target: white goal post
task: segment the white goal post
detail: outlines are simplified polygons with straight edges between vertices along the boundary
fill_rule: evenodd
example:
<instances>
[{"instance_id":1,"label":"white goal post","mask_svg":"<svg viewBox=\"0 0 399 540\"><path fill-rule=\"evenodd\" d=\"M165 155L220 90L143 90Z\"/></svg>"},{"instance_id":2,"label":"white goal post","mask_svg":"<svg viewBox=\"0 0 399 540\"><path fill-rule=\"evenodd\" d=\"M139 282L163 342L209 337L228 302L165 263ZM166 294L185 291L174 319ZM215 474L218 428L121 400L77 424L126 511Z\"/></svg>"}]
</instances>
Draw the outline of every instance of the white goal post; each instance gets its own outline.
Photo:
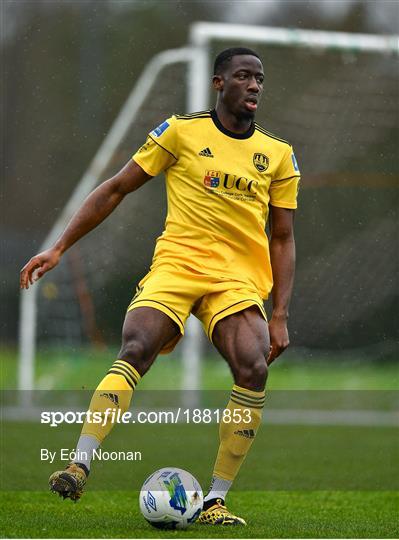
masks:
<instances>
[{"instance_id":1,"label":"white goal post","mask_svg":"<svg viewBox=\"0 0 399 540\"><path fill-rule=\"evenodd\" d=\"M145 97L151 89L158 75L166 66L177 63L186 63L188 67L187 74L187 112L206 109L209 104L210 44L216 41L237 39L241 42L276 45L338 50L354 52L358 51L377 52L397 55L399 51L399 36L393 35L388 36L268 27L199 22L192 25L190 32L190 42L188 47L162 52L151 60L140 77L110 130L58 219L40 248L47 249L59 235L83 200L96 185L102 173L107 167L116 148L138 114ZM33 390L35 386L34 368L35 364L37 317L37 286L33 286L27 291L22 291L20 298L19 343L18 386L19 390ZM187 328L187 336L183 343L183 353L185 360L185 368L183 382L184 388L193 388L199 384L200 366L199 358L200 354L198 323L194 317L190 317Z\"/></svg>"},{"instance_id":2,"label":"white goal post","mask_svg":"<svg viewBox=\"0 0 399 540\"><path fill-rule=\"evenodd\" d=\"M190 42L195 47L196 53L195 58L191 65L190 92L192 98L191 105L201 110L207 107L209 100L209 81L205 75L210 73L210 63L209 46L212 41L218 41L236 39L251 43L303 47L321 49L332 48L336 50L382 52L398 54L399 50L399 35L380 35L309 30L302 30L290 28L266 27L243 25L199 22L191 25L190 36Z\"/></svg>"}]
</instances>

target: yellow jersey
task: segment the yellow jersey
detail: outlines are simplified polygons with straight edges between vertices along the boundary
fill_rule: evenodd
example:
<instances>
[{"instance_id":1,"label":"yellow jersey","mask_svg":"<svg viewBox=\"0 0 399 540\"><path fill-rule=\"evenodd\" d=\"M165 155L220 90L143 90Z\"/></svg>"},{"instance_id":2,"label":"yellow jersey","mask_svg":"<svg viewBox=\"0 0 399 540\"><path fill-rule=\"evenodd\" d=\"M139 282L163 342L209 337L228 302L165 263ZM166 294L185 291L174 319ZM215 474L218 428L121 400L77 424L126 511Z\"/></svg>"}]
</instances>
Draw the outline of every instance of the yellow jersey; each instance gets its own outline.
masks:
<instances>
[{"instance_id":1,"label":"yellow jersey","mask_svg":"<svg viewBox=\"0 0 399 540\"><path fill-rule=\"evenodd\" d=\"M269 205L290 209L297 208L297 195L300 173L291 145L254 123L246 133L239 134L228 131L217 118L216 110L182 115L175 115L165 121L150 133L144 145L134 154L133 159L148 175L155 176L165 170L168 207L165 230L157 240L153 261L152 270L162 263L181 264L197 273L206 274L222 281L238 281L255 288L262 298L266 298L272 289L273 281L268 242L265 227L268 216Z\"/></svg>"}]
</instances>

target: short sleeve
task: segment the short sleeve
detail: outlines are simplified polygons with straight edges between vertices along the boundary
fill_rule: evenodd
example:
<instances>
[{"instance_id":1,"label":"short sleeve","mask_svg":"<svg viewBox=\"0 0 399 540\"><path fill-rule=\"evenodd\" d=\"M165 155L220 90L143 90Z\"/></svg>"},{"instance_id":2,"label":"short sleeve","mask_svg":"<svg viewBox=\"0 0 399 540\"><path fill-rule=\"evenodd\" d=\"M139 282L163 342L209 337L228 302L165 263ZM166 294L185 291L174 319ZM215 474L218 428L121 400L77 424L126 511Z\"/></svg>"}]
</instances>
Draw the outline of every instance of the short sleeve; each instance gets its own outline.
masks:
<instances>
[{"instance_id":1,"label":"short sleeve","mask_svg":"<svg viewBox=\"0 0 399 540\"><path fill-rule=\"evenodd\" d=\"M297 209L297 196L299 187L300 173L297 161L293 150L291 146L287 146L287 149L284 153L280 164L270 185L270 204L273 206L290 209Z\"/></svg>"},{"instance_id":2,"label":"short sleeve","mask_svg":"<svg viewBox=\"0 0 399 540\"><path fill-rule=\"evenodd\" d=\"M176 121L175 117L171 117L150 132L144 145L139 148L132 158L148 175L155 176L175 163L178 158L178 142L176 125Z\"/></svg>"}]
</instances>

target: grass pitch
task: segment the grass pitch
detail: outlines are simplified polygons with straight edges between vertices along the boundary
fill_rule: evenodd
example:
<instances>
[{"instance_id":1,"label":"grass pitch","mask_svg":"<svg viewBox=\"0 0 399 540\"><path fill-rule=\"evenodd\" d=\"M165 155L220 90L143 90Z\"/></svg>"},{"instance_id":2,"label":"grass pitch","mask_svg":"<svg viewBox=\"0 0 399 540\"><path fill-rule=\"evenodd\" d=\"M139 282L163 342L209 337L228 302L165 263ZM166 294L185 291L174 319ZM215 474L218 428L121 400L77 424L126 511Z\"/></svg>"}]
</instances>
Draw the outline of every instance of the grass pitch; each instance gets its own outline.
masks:
<instances>
[{"instance_id":1,"label":"grass pitch","mask_svg":"<svg viewBox=\"0 0 399 540\"><path fill-rule=\"evenodd\" d=\"M396 363L380 362L369 363L360 353L332 354L324 358L300 351L288 350L270 366L267 390L397 390L399 386L399 371ZM36 389L53 390L94 389L117 357L118 349L99 351L89 349L82 349L77 351L63 350L38 350L35 367ZM180 357L178 347L175 353L165 356L160 356L140 383L140 389L165 390L182 389L184 362ZM203 358L201 362L201 380L199 385L202 389L211 390L231 389L232 379L227 363L218 355ZM13 349L2 349L0 353L0 389L15 389L17 385L17 370L18 366L17 351Z\"/></svg>"},{"instance_id":2,"label":"grass pitch","mask_svg":"<svg viewBox=\"0 0 399 540\"><path fill-rule=\"evenodd\" d=\"M195 524L186 531L161 531L148 525L139 512L137 489L149 473L162 466L173 465L191 470L206 490L217 447L217 425L187 426L118 426L104 445L105 450L138 449L144 453L142 463L96 463L83 499L75 504L68 500L63 501L46 490L49 473L66 465L58 460L53 464L40 461L40 448L73 448L80 426L64 426L51 429L36 422L16 422L3 420L1 427L0 510L0 537L9 538L397 538L399 501L397 456L399 451L398 429L393 426L364 425L355 427L340 425L265 425L259 433L227 502L230 509L247 520L248 527L220 528ZM283 356L270 370L269 390L290 390L291 408L307 407L306 400L313 390L319 390L320 406L329 408L339 394L327 390L345 391L344 408L352 407L353 396L363 409L392 410L392 392L399 386L397 365L348 362L302 363ZM108 353L96 358L85 358L83 354L73 360L43 356L38 363L38 378L42 388L60 389L65 393L70 389L93 388L112 362L113 354ZM162 357L139 385L143 389L181 388L180 360ZM225 389L226 397L231 386L231 377L224 363L210 359L204 362L202 389ZM2 354L1 386L12 390L16 385L16 354Z\"/></svg>"},{"instance_id":3,"label":"grass pitch","mask_svg":"<svg viewBox=\"0 0 399 540\"><path fill-rule=\"evenodd\" d=\"M1 493L1 536L10 538L217 538L396 538L399 533L396 516L399 501L398 496L390 492L233 492L229 498L229 504L232 510L246 518L248 527L224 528L195 524L185 531L161 531L153 528L144 521L138 509L138 492L87 492L81 501L75 504L68 500L64 501L49 493L37 492L21 492L10 494Z\"/></svg>"},{"instance_id":4,"label":"grass pitch","mask_svg":"<svg viewBox=\"0 0 399 540\"><path fill-rule=\"evenodd\" d=\"M134 444L143 451L143 461L139 463L117 462L95 462L84 497L75 504L68 500L64 501L47 491L47 479L50 473L66 465L57 460L54 464L39 462L39 445L46 445L46 436L53 448L71 445L77 436L76 426L65 427L50 436L46 427L29 423L3 423L3 450L2 491L0 495L0 536L7 538L344 538L396 538L399 534L397 517L399 505L395 459L398 447L397 429L393 428L326 426L263 426L237 480L237 491L232 491L228 498L229 509L248 520L248 528L220 528L195 524L186 531L158 531L146 523L139 512L137 489L147 475L160 466L174 465L191 470L206 490L217 446L217 426L184 426L151 426L133 426L119 426L103 447L108 450L128 448ZM273 491L260 490L262 485Z\"/></svg>"}]
</instances>

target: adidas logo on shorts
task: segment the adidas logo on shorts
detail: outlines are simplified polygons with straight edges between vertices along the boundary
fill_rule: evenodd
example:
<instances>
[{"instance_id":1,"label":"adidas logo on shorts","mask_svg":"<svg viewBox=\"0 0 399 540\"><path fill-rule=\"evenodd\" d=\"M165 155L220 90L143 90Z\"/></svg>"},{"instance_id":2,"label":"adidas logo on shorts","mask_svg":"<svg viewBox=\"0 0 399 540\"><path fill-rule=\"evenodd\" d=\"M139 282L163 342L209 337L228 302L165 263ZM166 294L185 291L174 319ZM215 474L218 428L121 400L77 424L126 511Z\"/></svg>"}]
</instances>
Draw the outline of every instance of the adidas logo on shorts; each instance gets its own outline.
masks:
<instances>
[{"instance_id":1,"label":"adidas logo on shorts","mask_svg":"<svg viewBox=\"0 0 399 540\"><path fill-rule=\"evenodd\" d=\"M208 147L200 151L198 155L205 157L209 157L212 158L215 156L212 153L212 152L209 147Z\"/></svg>"}]
</instances>

